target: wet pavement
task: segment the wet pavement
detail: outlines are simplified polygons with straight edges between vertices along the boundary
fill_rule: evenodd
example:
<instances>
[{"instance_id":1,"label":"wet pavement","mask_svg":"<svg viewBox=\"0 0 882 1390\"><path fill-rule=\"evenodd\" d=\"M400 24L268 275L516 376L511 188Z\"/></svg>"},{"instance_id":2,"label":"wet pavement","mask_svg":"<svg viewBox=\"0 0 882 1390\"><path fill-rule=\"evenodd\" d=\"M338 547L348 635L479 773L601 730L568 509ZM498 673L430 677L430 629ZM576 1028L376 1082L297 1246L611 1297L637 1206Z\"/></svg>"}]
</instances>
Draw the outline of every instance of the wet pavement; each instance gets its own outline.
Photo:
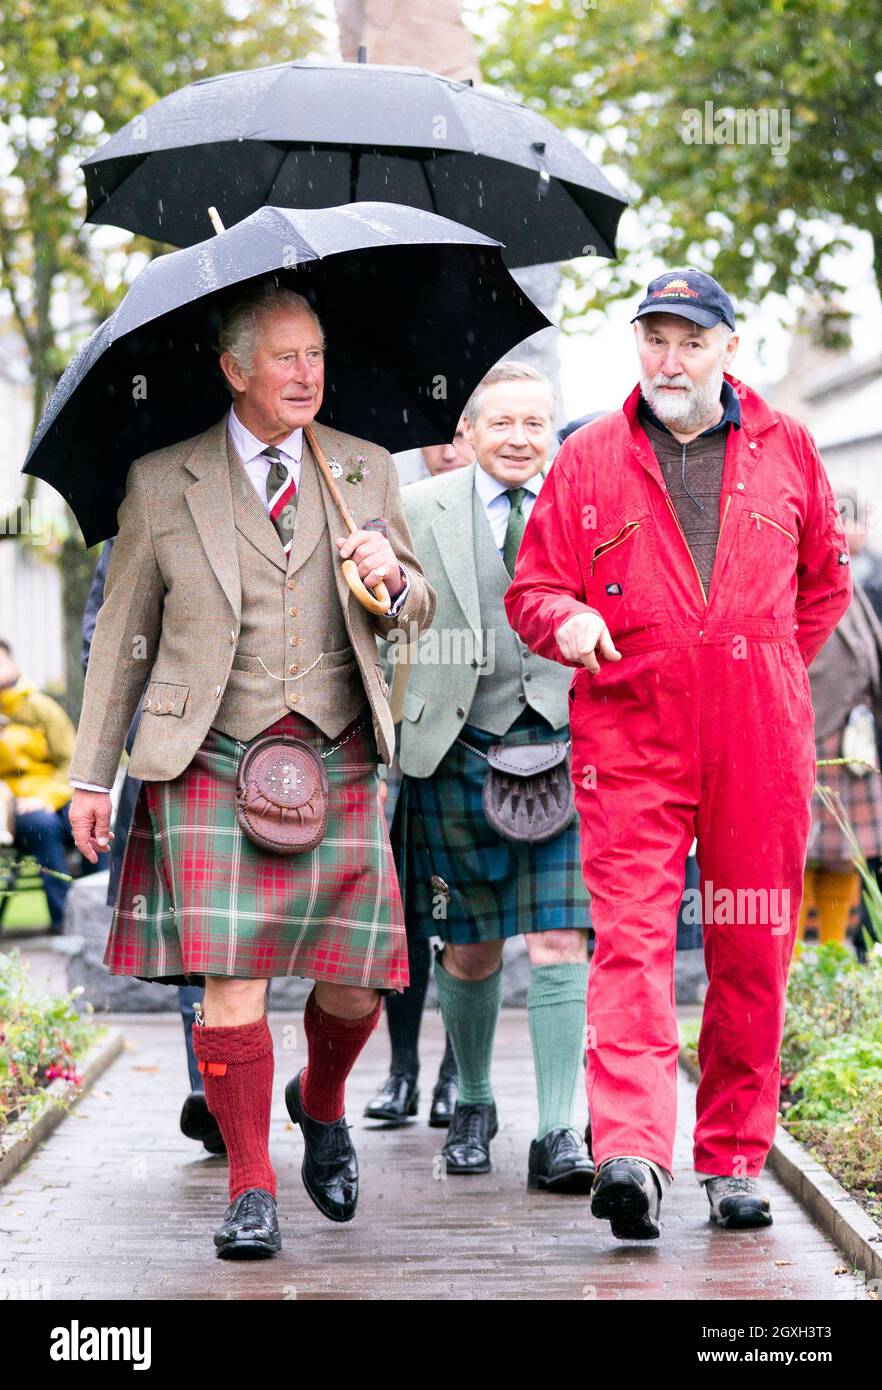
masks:
<instances>
[{"instance_id":1,"label":"wet pavement","mask_svg":"<svg viewBox=\"0 0 882 1390\"><path fill-rule=\"evenodd\" d=\"M270 1151L278 1176L283 1251L271 1261L232 1263L216 1259L211 1236L227 1205L226 1163L180 1135L177 1119L188 1088L182 1029L177 1015L109 1016L126 1033L127 1049L44 1145L0 1192L0 1287L9 1281L52 1299L248 1299L595 1300L866 1299L863 1278L848 1271L845 1260L770 1173L763 1180L773 1206L775 1225L759 1232L722 1232L708 1224L706 1198L691 1174L692 1084L681 1074L676 1181L664 1200L660 1241L635 1245L613 1240L607 1223L591 1219L587 1199L526 1192L527 1155L537 1112L526 1011L505 1010L498 1030L494 1079L501 1129L492 1146L494 1172L480 1177L445 1177L438 1157L445 1131L429 1129L424 1119L444 1040L437 1012L426 1014L423 1038L423 1093L419 1118L404 1129L388 1129L360 1117L365 1103L384 1076L388 1054L384 1023L373 1037L349 1083L348 1110L363 1176L358 1214L347 1226L330 1223L313 1207L300 1182L301 1139L284 1110L284 1083L306 1060L299 1015L270 1015L277 1056Z\"/></svg>"}]
</instances>

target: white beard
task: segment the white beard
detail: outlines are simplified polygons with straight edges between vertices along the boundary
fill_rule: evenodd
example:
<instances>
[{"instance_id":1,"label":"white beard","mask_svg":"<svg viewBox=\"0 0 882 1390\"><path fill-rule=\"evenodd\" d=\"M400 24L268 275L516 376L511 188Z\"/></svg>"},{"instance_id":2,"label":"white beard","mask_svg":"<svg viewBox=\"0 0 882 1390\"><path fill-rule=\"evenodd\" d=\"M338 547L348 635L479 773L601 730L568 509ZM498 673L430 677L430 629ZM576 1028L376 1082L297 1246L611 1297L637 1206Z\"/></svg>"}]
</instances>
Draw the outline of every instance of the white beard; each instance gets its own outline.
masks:
<instances>
[{"instance_id":1,"label":"white beard","mask_svg":"<svg viewBox=\"0 0 882 1390\"><path fill-rule=\"evenodd\" d=\"M670 378L661 373L652 378L641 374L640 384L643 395L653 411L666 426L676 428L685 433L689 433L711 418L719 401L724 377L722 358L708 380L702 385L696 385L684 374ZM658 389L665 385L674 385L684 387L682 393L672 396Z\"/></svg>"}]
</instances>

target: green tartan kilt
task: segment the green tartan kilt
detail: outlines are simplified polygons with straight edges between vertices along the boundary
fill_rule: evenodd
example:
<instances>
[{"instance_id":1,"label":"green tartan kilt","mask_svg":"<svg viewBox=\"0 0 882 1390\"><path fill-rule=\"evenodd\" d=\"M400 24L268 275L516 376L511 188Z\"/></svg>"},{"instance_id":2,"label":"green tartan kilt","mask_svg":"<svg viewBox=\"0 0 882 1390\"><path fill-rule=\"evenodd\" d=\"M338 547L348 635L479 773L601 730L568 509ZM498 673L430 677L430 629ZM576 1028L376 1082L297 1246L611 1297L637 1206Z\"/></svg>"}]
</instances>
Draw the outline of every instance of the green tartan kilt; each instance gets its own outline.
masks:
<instances>
[{"instance_id":1,"label":"green tartan kilt","mask_svg":"<svg viewBox=\"0 0 882 1390\"><path fill-rule=\"evenodd\" d=\"M517 934L590 927L589 897L582 876L578 817L554 839L542 845L517 845L499 836L486 820L481 799L488 764L480 757L455 741L430 778L404 777L397 820L400 835L396 844L407 917L413 934L464 944L510 937ZM517 744L567 739L568 729L553 731L545 720L522 716L503 738L466 725L461 738L483 752L493 743Z\"/></svg>"},{"instance_id":2,"label":"green tartan kilt","mask_svg":"<svg viewBox=\"0 0 882 1390\"><path fill-rule=\"evenodd\" d=\"M104 959L110 972L171 984L201 984L206 975L257 979L293 975L339 984L401 991L408 983L407 945L399 887L379 794L378 756L369 721L324 762L329 782L328 828L320 846L308 853L280 855L261 849L240 830L235 813L236 772L247 746L212 728L190 765L173 781L144 783L138 798L121 871L120 887ZM308 741L319 753L336 743L299 715L290 713L262 733L288 734Z\"/></svg>"}]
</instances>

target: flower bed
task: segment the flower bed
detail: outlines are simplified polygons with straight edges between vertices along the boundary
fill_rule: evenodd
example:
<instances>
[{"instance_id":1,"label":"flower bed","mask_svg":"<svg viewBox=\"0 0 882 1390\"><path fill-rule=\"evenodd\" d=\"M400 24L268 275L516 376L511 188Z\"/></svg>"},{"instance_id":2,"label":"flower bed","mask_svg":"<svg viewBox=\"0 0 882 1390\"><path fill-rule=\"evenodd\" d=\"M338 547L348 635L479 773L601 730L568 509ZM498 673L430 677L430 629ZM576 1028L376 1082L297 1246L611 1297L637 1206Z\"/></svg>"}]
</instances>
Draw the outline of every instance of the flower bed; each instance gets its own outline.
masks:
<instances>
[{"instance_id":1,"label":"flower bed","mask_svg":"<svg viewBox=\"0 0 882 1390\"><path fill-rule=\"evenodd\" d=\"M872 945L865 964L860 964L850 950L835 944L805 949L792 966L788 987L788 1002L782 1051L781 1108L782 1124L822 1162L882 1228L882 944Z\"/></svg>"},{"instance_id":2,"label":"flower bed","mask_svg":"<svg viewBox=\"0 0 882 1390\"><path fill-rule=\"evenodd\" d=\"M17 952L0 953L0 1136L17 1121L32 1119L49 1101L48 1087L57 1079L79 1084L77 1064L100 1034L90 1016L79 1015L73 1002L79 992L55 996L45 995L34 986L25 963Z\"/></svg>"}]
</instances>

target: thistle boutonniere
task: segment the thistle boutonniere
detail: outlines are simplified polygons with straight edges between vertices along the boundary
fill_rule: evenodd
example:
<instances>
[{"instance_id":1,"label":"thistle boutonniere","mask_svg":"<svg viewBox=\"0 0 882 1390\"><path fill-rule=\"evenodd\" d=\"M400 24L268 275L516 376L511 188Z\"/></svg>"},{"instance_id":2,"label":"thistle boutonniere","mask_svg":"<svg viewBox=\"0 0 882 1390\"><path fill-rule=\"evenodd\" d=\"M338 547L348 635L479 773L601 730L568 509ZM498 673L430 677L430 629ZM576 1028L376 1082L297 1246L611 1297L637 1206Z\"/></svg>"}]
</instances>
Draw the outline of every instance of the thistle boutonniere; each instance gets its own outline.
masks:
<instances>
[{"instance_id":1,"label":"thistle boutonniere","mask_svg":"<svg viewBox=\"0 0 882 1390\"><path fill-rule=\"evenodd\" d=\"M346 482L354 485L363 482L369 475L367 464L367 457L359 452L356 456L355 466L346 474Z\"/></svg>"}]
</instances>

